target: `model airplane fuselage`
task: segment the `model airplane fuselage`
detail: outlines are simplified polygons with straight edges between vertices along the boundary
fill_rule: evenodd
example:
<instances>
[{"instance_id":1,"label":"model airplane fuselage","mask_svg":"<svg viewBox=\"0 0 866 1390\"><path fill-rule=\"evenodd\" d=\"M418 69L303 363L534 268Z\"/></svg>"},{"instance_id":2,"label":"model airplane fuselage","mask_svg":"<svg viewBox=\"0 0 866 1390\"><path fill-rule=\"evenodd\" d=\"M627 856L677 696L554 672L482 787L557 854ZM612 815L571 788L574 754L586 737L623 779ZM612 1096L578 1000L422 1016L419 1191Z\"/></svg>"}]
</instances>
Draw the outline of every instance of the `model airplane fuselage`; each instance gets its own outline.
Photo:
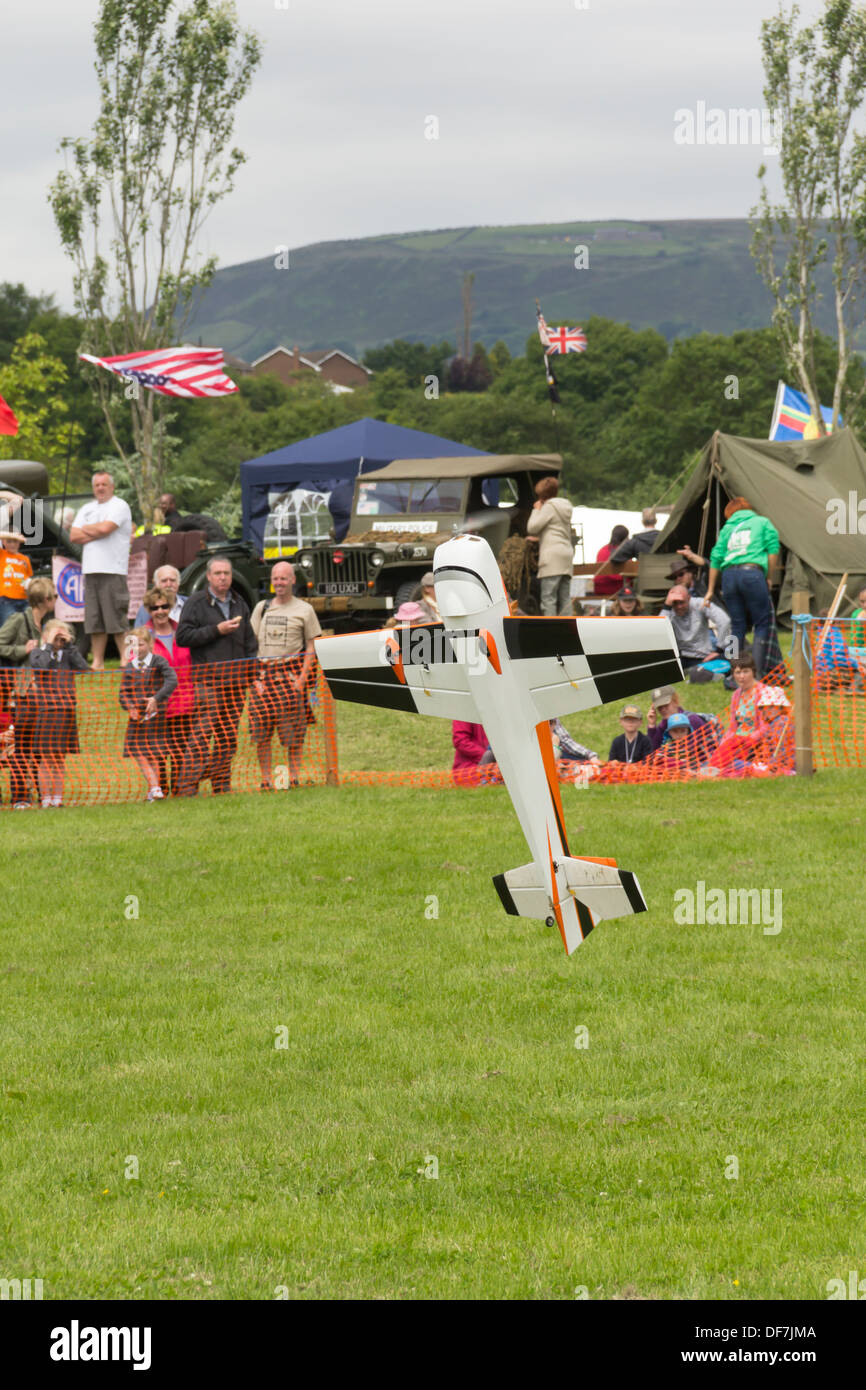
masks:
<instances>
[{"instance_id":1,"label":"model airplane fuselage","mask_svg":"<svg viewBox=\"0 0 866 1390\"><path fill-rule=\"evenodd\" d=\"M531 863L495 876L494 882L507 912L557 923L566 951L570 954L599 920L646 910L635 876L612 862L570 856L549 725L549 719L633 695L682 677L671 626L666 619L511 617L507 594L493 553L481 537L466 535L441 544L434 553L435 596L443 622L317 639L317 654L334 697L483 725L533 857Z\"/></svg>"}]
</instances>

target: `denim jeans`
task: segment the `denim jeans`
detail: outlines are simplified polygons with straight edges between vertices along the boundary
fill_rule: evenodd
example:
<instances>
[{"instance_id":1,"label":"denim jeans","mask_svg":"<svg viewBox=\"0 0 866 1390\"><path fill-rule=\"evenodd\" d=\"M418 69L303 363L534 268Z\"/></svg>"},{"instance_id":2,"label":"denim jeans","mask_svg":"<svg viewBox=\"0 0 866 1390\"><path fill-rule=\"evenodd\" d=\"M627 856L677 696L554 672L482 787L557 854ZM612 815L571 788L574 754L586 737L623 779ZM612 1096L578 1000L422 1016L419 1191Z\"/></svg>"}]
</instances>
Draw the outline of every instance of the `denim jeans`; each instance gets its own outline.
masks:
<instances>
[{"instance_id":1,"label":"denim jeans","mask_svg":"<svg viewBox=\"0 0 866 1390\"><path fill-rule=\"evenodd\" d=\"M25 611L29 605L27 599L13 599L0 597L0 627L11 616L15 613Z\"/></svg>"},{"instance_id":2,"label":"denim jeans","mask_svg":"<svg viewBox=\"0 0 866 1390\"><path fill-rule=\"evenodd\" d=\"M545 577L540 579L541 603L541 611L544 616L573 616L573 610L570 597L570 575L565 574Z\"/></svg>"},{"instance_id":3,"label":"denim jeans","mask_svg":"<svg viewBox=\"0 0 866 1390\"><path fill-rule=\"evenodd\" d=\"M754 635L753 651L758 679L764 674L766 656L772 625L773 613L772 602L765 575L759 567L741 565L729 567L722 572L722 595L731 620L731 636L737 641L737 653L743 652L747 630L753 629Z\"/></svg>"}]
</instances>

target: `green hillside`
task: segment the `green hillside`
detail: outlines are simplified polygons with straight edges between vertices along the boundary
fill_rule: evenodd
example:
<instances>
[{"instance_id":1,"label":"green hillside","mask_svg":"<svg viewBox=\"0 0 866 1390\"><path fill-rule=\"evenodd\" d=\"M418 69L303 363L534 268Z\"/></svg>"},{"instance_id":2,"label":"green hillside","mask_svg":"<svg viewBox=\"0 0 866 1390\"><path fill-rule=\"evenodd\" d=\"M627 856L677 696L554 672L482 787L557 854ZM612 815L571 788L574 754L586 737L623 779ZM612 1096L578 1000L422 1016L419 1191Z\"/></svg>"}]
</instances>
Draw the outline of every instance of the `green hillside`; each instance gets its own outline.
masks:
<instances>
[{"instance_id":1,"label":"green hillside","mask_svg":"<svg viewBox=\"0 0 866 1390\"><path fill-rule=\"evenodd\" d=\"M198 306L189 334L251 360L279 343L308 347L339 346L355 355L395 338L426 341L454 338L462 321L461 288L464 272L475 272L473 336L489 345L502 338L512 351L520 351L534 327L534 298L538 296L549 322L582 322L593 314L658 330L670 340L705 330L724 334L769 323L771 303L750 259L748 222L734 219L713 221L572 223L448 229L317 244L291 251L289 269L276 269L273 257L221 269ZM589 268L575 269L575 247L587 247ZM830 316L818 314L819 327L832 332Z\"/></svg>"}]
</instances>

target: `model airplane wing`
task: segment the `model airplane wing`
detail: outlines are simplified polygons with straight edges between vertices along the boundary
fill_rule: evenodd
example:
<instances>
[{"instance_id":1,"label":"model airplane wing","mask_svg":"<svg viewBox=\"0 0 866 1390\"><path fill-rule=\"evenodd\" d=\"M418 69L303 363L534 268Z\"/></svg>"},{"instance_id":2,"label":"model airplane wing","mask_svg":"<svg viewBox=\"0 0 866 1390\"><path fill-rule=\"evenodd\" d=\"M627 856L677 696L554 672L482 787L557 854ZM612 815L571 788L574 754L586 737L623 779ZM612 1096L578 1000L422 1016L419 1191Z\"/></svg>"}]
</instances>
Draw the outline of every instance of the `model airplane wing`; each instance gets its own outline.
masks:
<instances>
[{"instance_id":1,"label":"model airplane wing","mask_svg":"<svg viewBox=\"0 0 866 1390\"><path fill-rule=\"evenodd\" d=\"M455 720L477 721L477 707L471 690L469 669L459 658L458 646L442 624L415 624L397 629L363 632L316 639L317 655L334 698Z\"/></svg>"},{"instance_id":2,"label":"model airplane wing","mask_svg":"<svg viewBox=\"0 0 866 1390\"><path fill-rule=\"evenodd\" d=\"M540 719L553 718L633 696L653 688L683 679L670 622L663 618L604 618L506 617L502 620L506 647L518 680L530 691Z\"/></svg>"}]
</instances>

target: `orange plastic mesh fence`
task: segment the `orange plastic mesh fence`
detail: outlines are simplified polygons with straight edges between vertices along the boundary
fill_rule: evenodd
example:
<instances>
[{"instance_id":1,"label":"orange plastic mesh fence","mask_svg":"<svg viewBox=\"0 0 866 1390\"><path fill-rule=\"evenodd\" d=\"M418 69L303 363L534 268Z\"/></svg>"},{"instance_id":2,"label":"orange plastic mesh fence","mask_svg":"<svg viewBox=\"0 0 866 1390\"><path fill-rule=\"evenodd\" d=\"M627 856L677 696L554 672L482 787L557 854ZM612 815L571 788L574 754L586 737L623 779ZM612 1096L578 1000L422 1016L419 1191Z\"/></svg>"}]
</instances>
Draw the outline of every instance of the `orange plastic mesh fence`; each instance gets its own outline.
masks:
<instances>
[{"instance_id":1,"label":"orange plastic mesh fence","mask_svg":"<svg viewBox=\"0 0 866 1390\"><path fill-rule=\"evenodd\" d=\"M0 669L0 791L5 805L30 806L47 797L68 804L114 803L142 800L155 785L166 795L195 795L199 789L218 792L259 790L267 780L276 787L336 781L336 738L332 700L318 667L307 694L296 688L299 664L292 662L268 668L257 662L226 663L179 670L177 688L155 711L146 703L156 683L145 669L128 668L97 673L58 666L35 670L28 667Z\"/></svg>"},{"instance_id":2,"label":"orange plastic mesh fence","mask_svg":"<svg viewBox=\"0 0 866 1390\"><path fill-rule=\"evenodd\" d=\"M406 785L432 788L497 784L503 780L495 764L462 770L337 771L337 731L333 700L318 666L306 696L295 687L300 667L295 661L265 671L258 661L194 667L179 672L179 684L164 709L147 719L147 689L142 672L76 672L70 669L0 668L0 797L4 805L32 805L49 796L71 805L141 801L155 785L166 795L193 795L197 792L257 791L270 780L277 789L295 784ZM657 783L789 775L794 772L794 727L790 667L778 667L763 682L776 687L780 701L762 712L760 728L729 734L727 713L675 743L670 740L639 764L560 762L556 766L562 782ZM812 677L812 738L816 768L866 766L866 624L842 619L828 626L814 619L799 626L794 641L805 641Z\"/></svg>"}]
</instances>

